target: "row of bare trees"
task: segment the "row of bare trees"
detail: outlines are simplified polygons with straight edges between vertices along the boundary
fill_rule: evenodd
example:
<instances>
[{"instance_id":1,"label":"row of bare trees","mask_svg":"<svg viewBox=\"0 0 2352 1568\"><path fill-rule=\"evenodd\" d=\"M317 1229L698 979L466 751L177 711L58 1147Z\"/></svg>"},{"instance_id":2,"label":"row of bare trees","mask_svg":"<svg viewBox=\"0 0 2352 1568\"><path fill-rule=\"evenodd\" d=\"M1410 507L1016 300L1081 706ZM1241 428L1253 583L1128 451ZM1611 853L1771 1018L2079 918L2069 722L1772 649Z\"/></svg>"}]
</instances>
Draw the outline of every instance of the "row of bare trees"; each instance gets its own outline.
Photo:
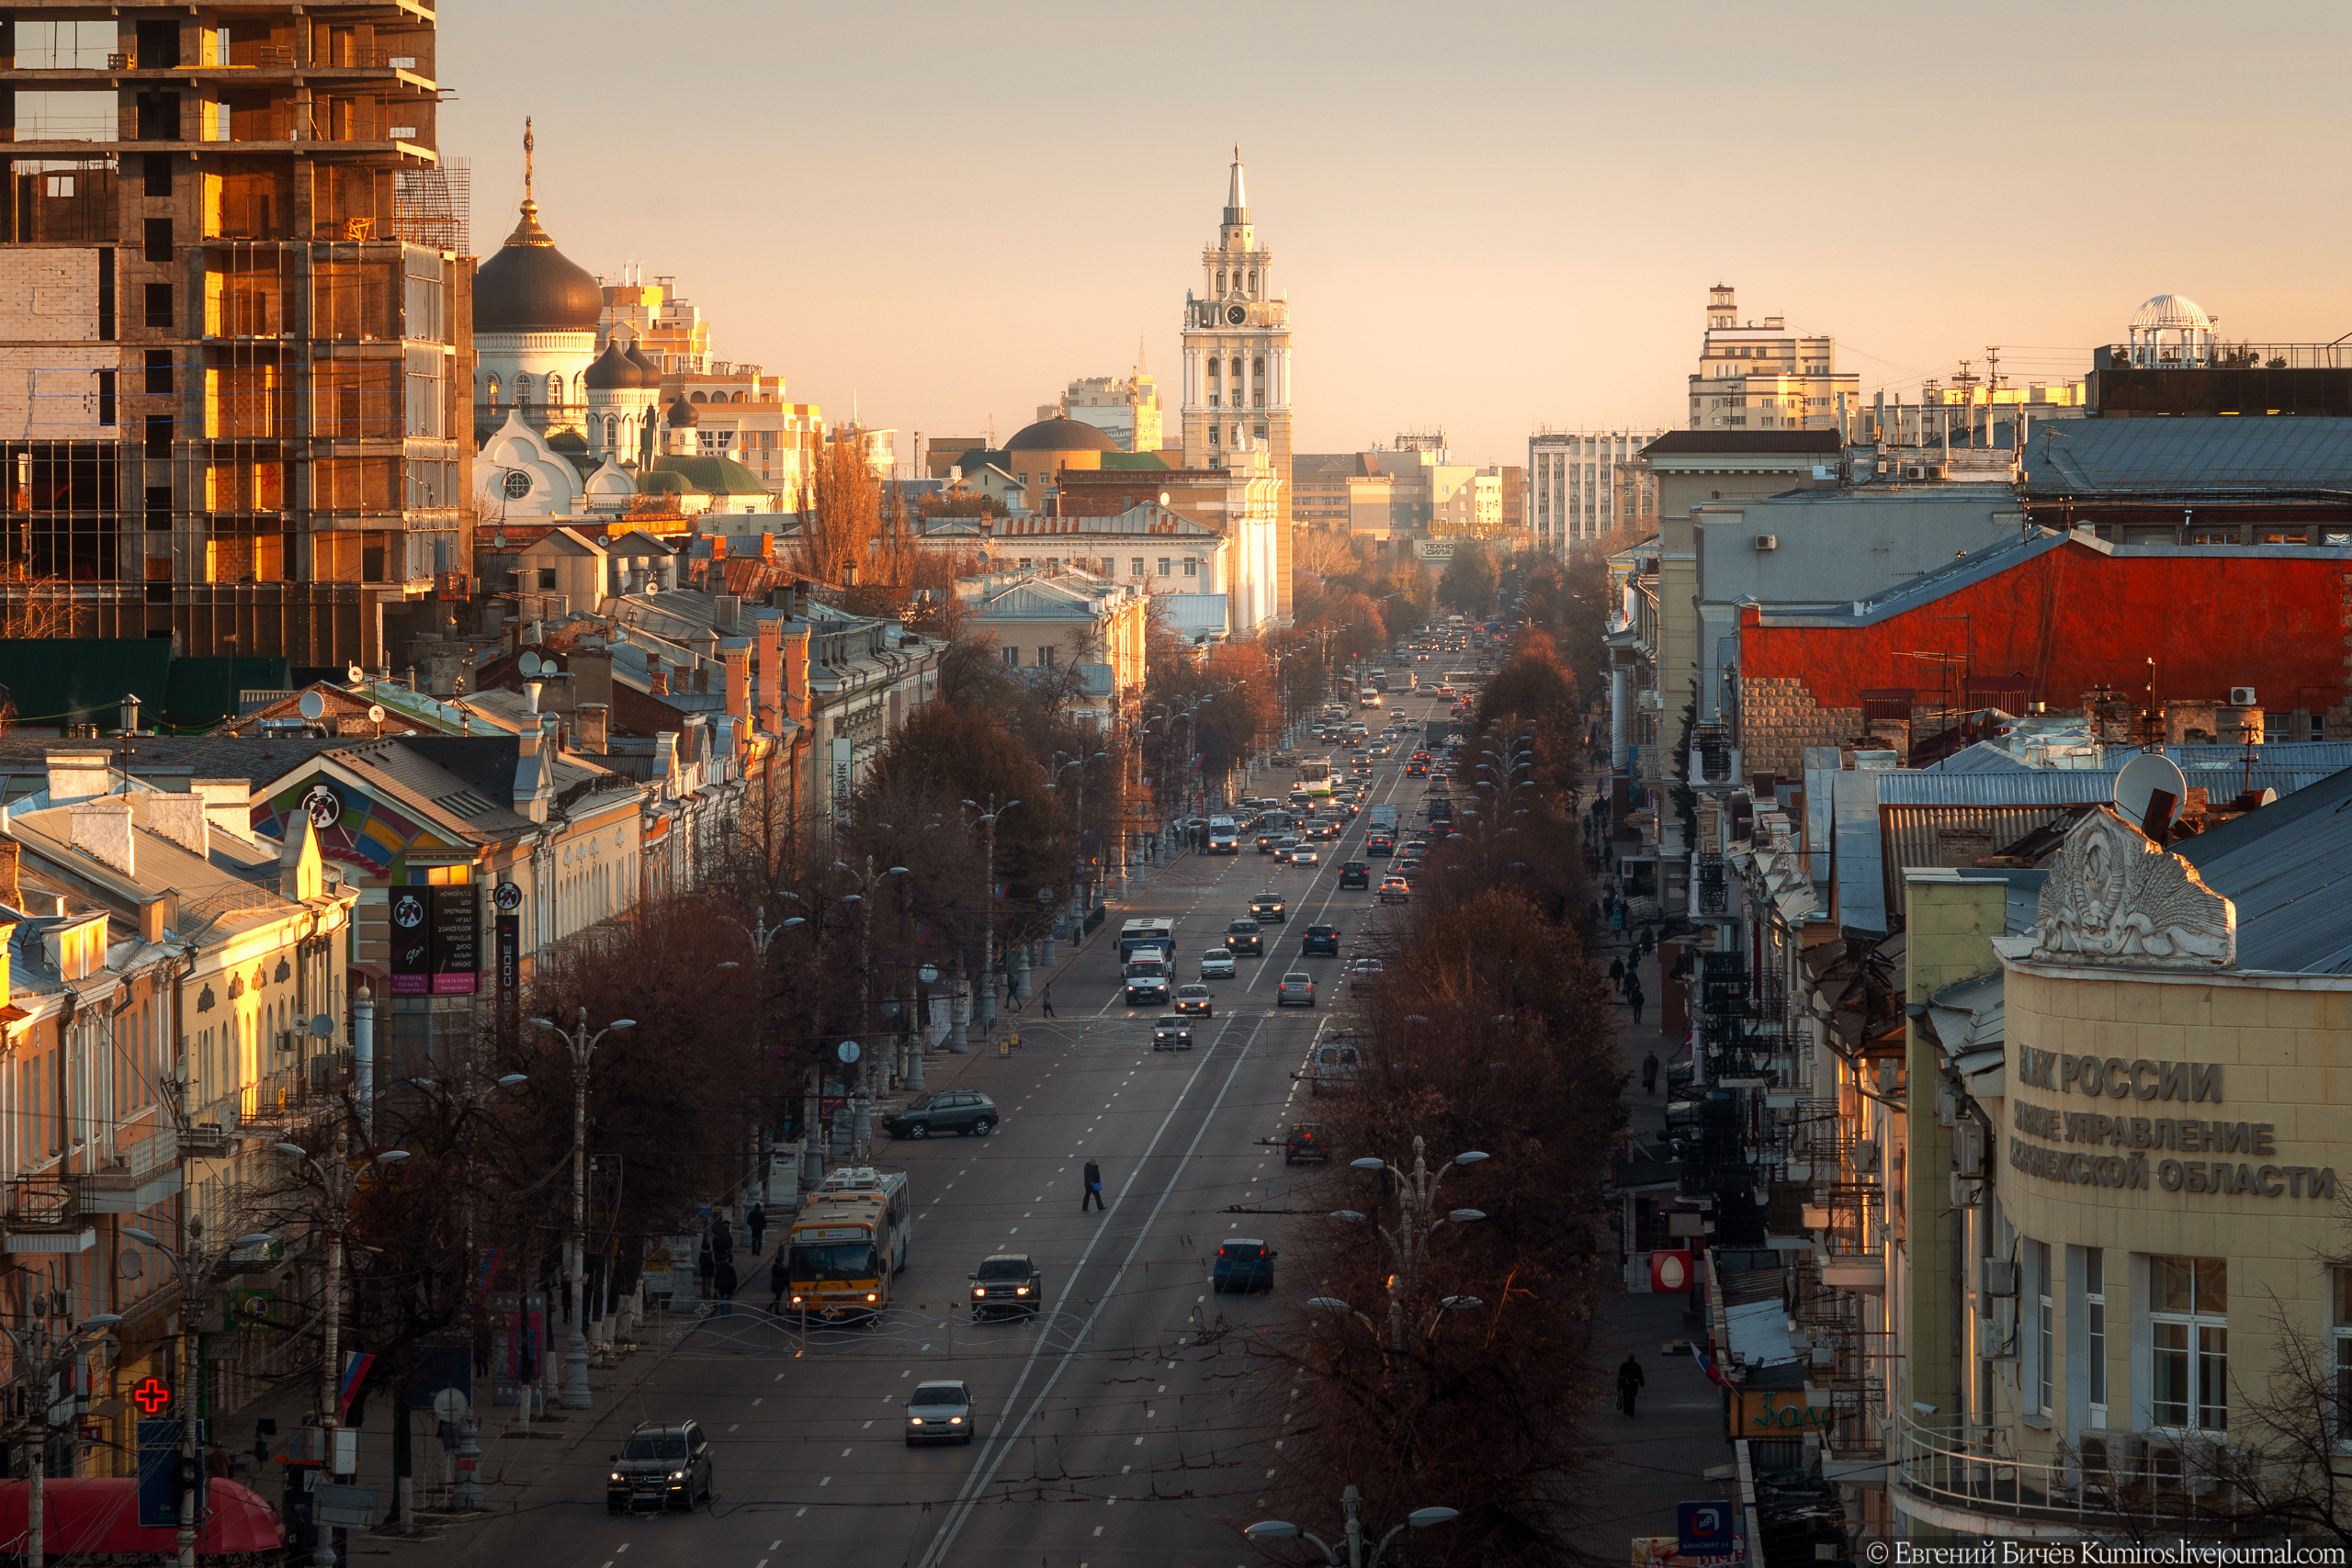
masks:
<instances>
[{"instance_id":1,"label":"row of bare trees","mask_svg":"<svg viewBox=\"0 0 2352 1568\"><path fill-rule=\"evenodd\" d=\"M1590 1422L1604 1392L1594 1328L1599 1306L1614 1286L1617 1248L1604 1196L1606 1166L1622 1123L1621 1079L1605 985L1589 961L1574 915L1588 897L1573 795L1581 696L1550 637L1528 638L1487 686L1455 787L1459 835L1435 843L1405 915L1383 935L1385 974L1343 1021L1364 1055L1363 1078L1319 1111L1334 1156L1303 1208L1338 1213L1295 1243L1290 1272L1309 1281L1312 1302L1251 1347L1284 1374L1266 1381L1266 1418L1283 1433L1265 1507L1319 1513L1346 1484L1361 1489L1365 1517L1383 1528L1423 1506L1458 1508L1459 1519L1412 1540L1415 1562L1510 1564L1580 1561L1574 1531L1593 1500L1579 1490L1597 1441ZM1420 1261L1401 1268L1395 1177L1351 1168L1360 1156L1408 1167L1418 1138L1431 1167L1466 1151L1488 1157L1449 1173L1435 1210L1476 1213L1435 1226Z\"/></svg>"}]
</instances>

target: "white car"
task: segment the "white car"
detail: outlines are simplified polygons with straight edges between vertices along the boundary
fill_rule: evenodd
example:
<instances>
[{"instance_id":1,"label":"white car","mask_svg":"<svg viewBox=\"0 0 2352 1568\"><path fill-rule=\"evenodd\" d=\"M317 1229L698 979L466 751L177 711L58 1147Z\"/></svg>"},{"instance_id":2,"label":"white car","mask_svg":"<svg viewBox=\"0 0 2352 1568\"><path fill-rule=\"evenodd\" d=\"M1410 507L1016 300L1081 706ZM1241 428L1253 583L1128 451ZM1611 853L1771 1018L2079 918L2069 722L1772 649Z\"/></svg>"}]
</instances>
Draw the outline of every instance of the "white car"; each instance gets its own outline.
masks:
<instances>
[{"instance_id":1,"label":"white car","mask_svg":"<svg viewBox=\"0 0 2352 1568\"><path fill-rule=\"evenodd\" d=\"M1319 852L1312 847L1302 843L1288 853L1288 863L1296 866L1319 866Z\"/></svg>"},{"instance_id":2,"label":"white car","mask_svg":"<svg viewBox=\"0 0 2352 1568\"><path fill-rule=\"evenodd\" d=\"M1201 957L1199 970L1201 980L1236 978L1237 968L1234 954L1222 949L1206 951Z\"/></svg>"}]
</instances>

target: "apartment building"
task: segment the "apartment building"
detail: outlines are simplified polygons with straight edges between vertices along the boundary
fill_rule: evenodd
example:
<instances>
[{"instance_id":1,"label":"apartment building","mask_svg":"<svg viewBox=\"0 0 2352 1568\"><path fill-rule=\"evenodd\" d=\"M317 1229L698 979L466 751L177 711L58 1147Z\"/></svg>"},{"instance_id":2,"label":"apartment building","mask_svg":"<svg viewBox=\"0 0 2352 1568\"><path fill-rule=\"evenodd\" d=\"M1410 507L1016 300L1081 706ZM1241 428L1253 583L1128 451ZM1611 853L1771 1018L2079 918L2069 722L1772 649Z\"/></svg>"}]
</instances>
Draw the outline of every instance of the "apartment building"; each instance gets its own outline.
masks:
<instances>
[{"instance_id":1,"label":"apartment building","mask_svg":"<svg viewBox=\"0 0 2352 1568\"><path fill-rule=\"evenodd\" d=\"M1720 284L1711 288L1698 367L1689 377L1690 429L1836 430L1841 411L1849 412L1859 404L1860 375L1836 370L1834 337L1792 332L1780 314L1741 320L1731 285Z\"/></svg>"},{"instance_id":2,"label":"apartment building","mask_svg":"<svg viewBox=\"0 0 2352 1568\"><path fill-rule=\"evenodd\" d=\"M1621 531L1651 532L1657 525L1659 491L1643 450L1666 432L1629 430L1555 431L1545 428L1530 436L1523 488L1524 523L1537 547L1557 553Z\"/></svg>"},{"instance_id":3,"label":"apartment building","mask_svg":"<svg viewBox=\"0 0 2352 1568\"><path fill-rule=\"evenodd\" d=\"M463 171L445 168L435 150L435 24L432 12L390 0L257 0L232 7L129 4L86 18L26 7L9 24L4 70L13 104L12 191L0 229L0 418L14 526L0 540L0 618L37 635L175 638L187 653L279 654L300 664L380 661L385 609L425 595L436 571L460 570L469 558L470 289Z\"/></svg>"}]
</instances>

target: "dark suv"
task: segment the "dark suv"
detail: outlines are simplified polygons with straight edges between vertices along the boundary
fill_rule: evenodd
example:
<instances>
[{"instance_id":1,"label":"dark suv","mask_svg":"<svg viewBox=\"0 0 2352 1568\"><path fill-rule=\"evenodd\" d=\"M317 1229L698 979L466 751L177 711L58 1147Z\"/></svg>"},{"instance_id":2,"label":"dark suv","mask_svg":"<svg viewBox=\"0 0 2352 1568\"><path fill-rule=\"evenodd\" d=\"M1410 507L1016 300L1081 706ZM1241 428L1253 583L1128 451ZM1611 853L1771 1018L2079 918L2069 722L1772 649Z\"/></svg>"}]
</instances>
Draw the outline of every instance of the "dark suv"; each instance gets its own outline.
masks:
<instances>
[{"instance_id":1,"label":"dark suv","mask_svg":"<svg viewBox=\"0 0 2352 1568\"><path fill-rule=\"evenodd\" d=\"M1338 928L1329 925L1317 924L1307 926L1303 934L1301 956L1318 955L1339 956L1340 952Z\"/></svg>"},{"instance_id":2,"label":"dark suv","mask_svg":"<svg viewBox=\"0 0 2352 1568\"><path fill-rule=\"evenodd\" d=\"M689 1421L677 1424L642 1424L631 1430L621 1452L611 1456L607 1485L607 1510L618 1514L639 1506L690 1510L696 1501L715 1496L715 1481L710 1444L699 1424Z\"/></svg>"},{"instance_id":3,"label":"dark suv","mask_svg":"<svg viewBox=\"0 0 2352 1568\"><path fill-rule=\"evenodd\" d=\"M1238 956L1243 954L1258 955L1263 953L1262 929L1255 919L1238 919L1229 923L1225 939L1225 944L1228 952Z\"/></svg>"},{"instance_id":4,"label":"dark suv","mask_svg":"<svg viewBox=\"0 0 2352 1568\"><path fill-rule=\"evenodd\" d=\"M1285 1164L1292 1165L1305 1161L1328 1163L1330 1156L1329 1142L1321 1127L1316 1123L1301 1122L1290 1125L1285 1143Z\"/></svg>"},{"instance_id":5,"label":"dark suv","mask_svg":"<svg viewBox=\"0 0 2352 1568\"><path fill-rule=\"evenodd\" d=\"M936 1133L954 1133L985 1136L995 1127L1000 1116L989 1095L978 1091L950 1090L922 1095L899 1111L883 1119L883 1129L894 1138L923 1139Z\"/></svg>"},{"instance_id":6,"label":"dark suv","mask_svg":"<svg viewBox=\"0 0 2352 1568\"><path fill-rule=\"evenodd\" d=\"M1261 923L1284 921L1286 916L1286 902L1281 896L1271 893L1262 893L1250 900L1250 918Z\"/></svg>"},{"instance_id":7,"label":"dark suv","mask_svg":"<svg viewBox=\"0 0 2352 1568\"><path fill-rule=\"evenodd\" d=\"M1352 888L1370 889L1368 863L1361 860L1349 860L1342 864L1338 885L1341 890Z\"/></svg>"},{"instance_id":8,"label":"dark suv","mask_svg":"<svg viewBox=\"0 0 2352 1568\"><path fill-rule=\"evenodd\" d=\"M1003 1311L1034 1317L1037 1313L1042 1293L1042 1276L1028 1255L999 1254L984 1258L978 1270L967 1276L971 1282L972 1314L978 1321Z\"/></svg>"}]
</instances>

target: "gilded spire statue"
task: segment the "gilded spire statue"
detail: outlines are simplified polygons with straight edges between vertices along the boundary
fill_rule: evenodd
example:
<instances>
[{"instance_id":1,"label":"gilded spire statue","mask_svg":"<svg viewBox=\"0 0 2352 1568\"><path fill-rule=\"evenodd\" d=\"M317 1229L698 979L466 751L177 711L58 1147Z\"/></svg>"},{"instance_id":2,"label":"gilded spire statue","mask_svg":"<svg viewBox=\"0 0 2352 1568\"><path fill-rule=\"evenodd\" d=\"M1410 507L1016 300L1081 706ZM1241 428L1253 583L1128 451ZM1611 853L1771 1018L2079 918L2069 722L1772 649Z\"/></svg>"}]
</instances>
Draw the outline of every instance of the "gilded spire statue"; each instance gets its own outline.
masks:
<instances>
[{"instance_id":1,"label":"gilded spire statue","mask_svg":"<svg viewBox=\"0 0 2352 1568\"><path fill-rule=\"evenodd\" d=\"M538 223L537 208L533 194L535 141L532 118L526 116L523 143L525 154L525 196L520 208L521 217L515 229L503 243L508 246L531 245L552 248L553 241Z\"/></svg>"}]
</instances>

